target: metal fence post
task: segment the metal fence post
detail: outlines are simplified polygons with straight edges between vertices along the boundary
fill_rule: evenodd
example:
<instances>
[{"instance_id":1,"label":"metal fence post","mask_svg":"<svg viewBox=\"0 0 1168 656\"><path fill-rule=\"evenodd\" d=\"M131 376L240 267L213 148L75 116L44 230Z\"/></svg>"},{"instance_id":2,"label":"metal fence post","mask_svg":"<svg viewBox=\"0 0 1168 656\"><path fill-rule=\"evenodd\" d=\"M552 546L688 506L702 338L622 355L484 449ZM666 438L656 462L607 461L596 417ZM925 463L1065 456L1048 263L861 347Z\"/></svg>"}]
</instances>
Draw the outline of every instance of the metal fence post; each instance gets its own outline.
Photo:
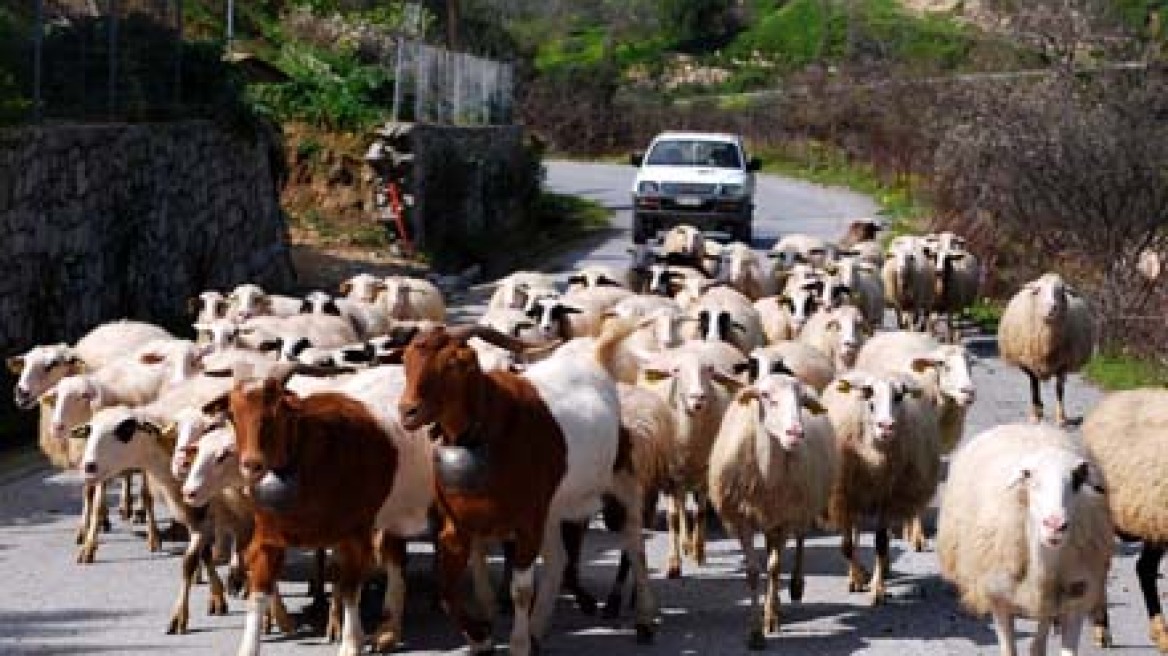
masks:
<instances>
[{"instance_id":1,"label":"metal fence post","mask_svg":"<svg viewBox=\"0 0 1168 656\"><path fill-rule=\"evenodd\" d=\"M174 98L174 103L177 111L181 106L182 102L182 82L184 42L184 27L183 0L174 0L176 32L175 39L175 47Z\"/></svg>"},{"instance_id":2,"label":"metal fence post","mask_svg":"<svg viewBox=\"0 0 1168 656\"><path fill-rule=\"evenodd\" d=\"M107 100L109 117L111 120L115 117L117 105L116 98L117 62L117 46L118 4L117 0L108 0L108 7L109 20L108 27L108 96Z\"/></svg>"},{"instance_id":3,"label":"metal fence post","mask_svg":"<svg viewBox=\"0 0 1168 656\"><path fill-rule=\"evenodd\" d=\"M43 33L44 13L43 0L35 0L35 12L33 42L33 95L32 118L33 122L39 122L42 117L42 90L43 46Z\"/></svg>"},{"instance_id":4,"label":"metal fence post","mask_svg":"<svg viewBox=\"0 0 1168 656\"><path fill-rule=\"evenodd\" d=\"M394 88L392 118L395 123L400 119L400 108L403 93L402 89L403 83L402 75L403 63L403 55L404 39L400 37L395 39L396 45L396 56L394 78Z\"/></svg>"}]
</instances>

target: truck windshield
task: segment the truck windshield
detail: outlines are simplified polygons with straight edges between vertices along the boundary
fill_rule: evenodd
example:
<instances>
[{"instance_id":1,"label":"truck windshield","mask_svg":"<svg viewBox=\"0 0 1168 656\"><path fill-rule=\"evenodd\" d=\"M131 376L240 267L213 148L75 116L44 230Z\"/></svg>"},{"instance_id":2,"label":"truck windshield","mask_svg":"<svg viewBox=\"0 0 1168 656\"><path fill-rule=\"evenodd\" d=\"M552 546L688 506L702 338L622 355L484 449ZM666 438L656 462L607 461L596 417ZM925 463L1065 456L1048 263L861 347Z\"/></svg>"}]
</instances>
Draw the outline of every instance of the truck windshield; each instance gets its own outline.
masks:
<instances>
[{"instance_id":1,"label":"truck windshield","mask_svg":"<svg viewBox=\"0 0 1168 656\"><path fill-rule=\"evenodd\" d=\"M645 161L646 165L659 166L701 166L738 169L742 168L740 154L734 143L702 140L663 140L655 143Z\"/></svg>"}]
</instances>

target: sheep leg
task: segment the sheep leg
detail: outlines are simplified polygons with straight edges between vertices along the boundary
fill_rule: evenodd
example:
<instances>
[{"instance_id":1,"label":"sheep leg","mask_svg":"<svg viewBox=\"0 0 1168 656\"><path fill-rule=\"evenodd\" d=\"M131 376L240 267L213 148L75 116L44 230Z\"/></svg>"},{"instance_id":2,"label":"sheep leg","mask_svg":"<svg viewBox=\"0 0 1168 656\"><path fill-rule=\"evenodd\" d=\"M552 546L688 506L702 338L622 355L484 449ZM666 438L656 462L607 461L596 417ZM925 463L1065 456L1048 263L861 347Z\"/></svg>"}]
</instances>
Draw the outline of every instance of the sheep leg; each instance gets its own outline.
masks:
<instances>
[{"instance_id":1,"label":"sheep leg","mask_svg":"<svg viewBox=\"0 0 1168 656\"><path fill-rule=\"evenodd\" d=\"M639 482L631 472L622 472L614 476L614 483L611 492L617 503L625 509L624 521L620 528L623 538L622 563L628 562L633 570L635 607L635 623L636 639L639 644L650 644L653 639L653 619L657 609L655 599L649 586L649 577L644 548L643 530L645 511L645 502ZM614 609L619 607L620 590L623 580L618 579L615 589L618 602Z\"/></svg>"},{"instance_id":2,"label":"sheep leg","mask_svg":"<svg viewBox=\"0 0 1168 656\"><path fill-rule=\"evenodd\" d=\"M754 544L754 529L741 528L737 531L739 543L742 550L748 590L750 599L749 630L747 642L747 647L752 650L765 650L765 631L763 618L758 606L760 568L757 554Z\"/></svg>"},{"instance_id":3,"label":"sheep leg","mask_svg":"<svg viewBox=\"0 0 1168 656\"><path fill-rule=\"evenodd\" d=\"M922 518L920 514L916 514L910 521L905 524L904 538L906 542L910 543L915 551L919 553L924 551L926 541Z\"/></svg>"},{"instance_id":4,"label":"sheep leg","mask_svg":"<svg viewBox=\"0 0 1168 656\"><path fill-rule=\"evenodd\" d=\"M125 473L121 478L122 484L119 505L119 517L124 521L131 519L133 498L132 477L132 473Z\"/></svg>"},{"instance_id":5,"label":"sheep leg","mask_svg":"<svg viewBox=\"0 0 1168 656\"><path fill-rule=\"evenodd\" d=\"M446 611L470 644L470 654L482 654L491 652L491 628L488 622L473 619L466 613L462 600L461 582L469 561L471 545L466 537L459 533L454 525L447 520L437 539L437 553L441 594Z\"/></svg>"},{"instance_id":6,"label":"sheep leg","mask_svg":"<svg viewBox=\"0 0 1168 656\"><path fill-rule=\"evenodd\" d=\"M93 518L88 523L86 537L78 553L77 562L81 564L90 564L94 562L98 544L98 534L101 522L97 520L106 509L105 494L105 485L103 481L94 485L94 497L91 512Z\"/></svg>"},{"instance_id":7,"label":"sheep leg","mask_svg":"<svg viewBox=\"0 0 1168 656\"><path fill-rule=\"evenodd\" d=\"M781 530L766 533L767 565L767 586L764 610L764 632L769 633L778 633L780 624L780 609L779 592L782 558L782 553L785 546L786 537Z\"/></svg>"},{"instance_id":8,"label":"sheep leg","mask_svg":"<svg viewBox=\"0 0 1168 656\"><path fill-rule=\"evenodd\" d=\"M82 490L82 508L80 520L77 531L75 541L77 545L83 545L88 532L90 522L100 521L95 511L95 502L94 504L96 486L85 484Z\"/></svg>"},{"instance_id":9,"label":"sheep leg","mask_svg":"<svg viewBox=\"0 0 1168 656\"><path fill-rule=\"evenodd\" d=\"M364 643L364 638L359 611L359 603L362 583L374 560L372 541L360 539L350 539L338 544L336 550L338 565L338 578L335 588L338 592L335 596L340 603L343 617L340 633L341 644L337 656L359 656Z\"/></svg>"},{"instance_id":10,"label":"sheep leg","mask_svg":"<svg viewBox=\"0 0 1168 656\"><path fill-rule=\"evenodd\" d=\"M675 492L667 495L667 515L670 545L670 551L667 562L667 578L674 579L680 578L682 573L682 546L685 540L685 515L684 492Z\"/></svg>"},{"instance_id":11,"label":"sheep leg","mask_svg":"<svg viewBox=\"0 0 1168 656\"><path fill-rule=\"evenodd\" d=\"M1110 630L1109 618L1107 608L1106 593L1104 593L1099 604L1092 612L1092 619L1094 630L1094 642L1096 646L1105 649L1110 648L1114 645L1112 636Z\"/></svg>"},{"instance_id":12,"label":"sheep leg","mask_svg":"<svg viewBox=\"0 0 1168 656\"><path fill-rule=\"evenodd\" d=\"M483 618L488 622L493 622L497 611L496 601L493 591L486 559L486 544L481 540L475 540L472 548L469 562L470 566L473 590L476 601Z\"/></svg>"},{"instance_id":13,"label":"sheep leg","mask_svg":"<svg viewBox=\"0 0 1168 656\"><path fill-rule=\"evenodd\" d=\"M134 523L139 524L145 523L149 521L149 513L148 509L153 502L153 498L150 494L150 483L149 479L144 472L140 474L140 490L138 498L139 506L133 513L133 519Z\"/></svg>"},{"instance_id":14,"label":"sheep leg","mask_svg":"<svg viewBox=\"0 0 1168 656\"><path fill-rule=\"evenodd\" d=\"M1060 656L1076 656L1078 652L1078 646L1081 630L1084 620L1084 615L1081 613L1068 613L1061 616L1061 645Z\"/></svg>"},{"instance_id":15,"label":"sheep leg","mask_svg":"<svg viewBox=\"0 0 1168 656\"><path fill-rule=\"evenodd\" d=\"M285 550L281 545L252 541L247 550L247 561L249 576L250 603L244 631L237 656L258 656L260 648L261 631L264 618L268 616L269 596L274 593L277 579L283 567L285 556Z\"/></svg>"},{"instance_id":16,"label":"sheep leg","mask_svg":"<svg viewBox=\"0 0 1168 656\"><path fill-rule=\"evenodd\" d=\"M498 605L505 613L509 613L513 606L510 592L513 575L515 552L515 544L513 540L504 540L502 544L503 560L503 569L501 573L501 579L498 594Z\"/></svg>"},{"instance_id":17,"label":"sheep leg","mask_svg":"<svg viewBox=\"0 0 1168 656\"><path fill-rule=\"evenodd\" d=\"M889 569L889 533L887 527L882 525L877 527L874 533L875 553L875 561L869 586L871 594L871 602L873 606L880 605L884 602L886 595L885 577Z\"/></svg>"},{"instance_id":18,"label":"sheep leg","mask_svg":"<svg viewBox=\"0 0 1168 656\"><path fill-rule=\"evenodd\" d=\"M846 524L842 534L841 551L849 566L849 592L859 592L864 591L868 574L860 562L856 550L859 534L858 528Z\"/></svg>"},{"instance_id":19,"label":"sheep leg","mask_svg":"<svg viewBox=\"0 0 1168 656\"><path fill-rule=\"evenodd\" d=\"M798 602L802 599L805 585L804 572L804 535L798 534L795 538L795 551L794 560L790 582L790 588L789 593L793 602Z\"/></svg>"},{"instance_id":20,"label":"sheep leg","mask_svg":"<svg viewBox=\"0 0 1168 656\"><path fill-rule=\"evenodd\" d=\"M1015 641L1015 636L1014 619L1009 609L1001 606L995 606L992 610L995 631L999 644L1000 652L1001 656L1017 656Z\"/></svg>"},{"instance_id":21,"label":"sheep leg","mask_svg":"<svg viewBox=\"0 0 1168 656\"><path fill-rule=\"evenodd\" d=\"M1056 375L1055 385L1056 399L1056 414L1055 419L1058 426L1067 426L1067 416L1065 410L1064 397L1065 391L1066 375L1063 371Z\"/></svg>"},{"instance_id":22,"label":"sheep leg","mask_svg":"<svg viewBox=\"0 0 1168 656\"><path fill-rule=\"evenodd\" d=\"M597 604L595 597L582 587L579 581L579 565L584 534L587 528L587 523L566 521L561 523L560 532L566 553L567 559L563 576L563 588L572 594L579 609L586 615L592 616L596 614Z\"/></svg>"},{"instance_id":23,"label":"sheep leg","mask_svg":"<svg viewBox=\"0 0 1168 656\"><path fill-rule=\"evenodd\" d=\"M387 574L386 586L381 620L374 632L372 641L374 653L385 653L393 650L401 639L402 633L402 622L405 600L405 579L403 573L406 551L406 541L391 536L383 532L380 536L378 557Z\"/></svg>"},{"instance_id":24,"label":"sheep leg","mask_svg":"<svg viewBox=\"0 0 1168 656\"><path fill-rule=\"evenodd\" d=\"M706 530L708 501L705 493L695 493L696 508L694 518L694 526L691 535L692 544L691 553L693 559L700 566L704 566L706 562L705 546L706 540Z\"/></svg>"},{"instance_id":25,"label":"sheep leg","mask_svg":"<svg viewBox=\"0 0 1168 656\"><path fill-rule=\"evenodd\" d=\"M150 552L157 552L161 550L162 546L161 537L157 526L153 496L145 475L143 476L139 500L146 514L147 542L148 548Z\"/></svg>"},{"instance_id":26,"label":"sheep leg","mask_svg":"<svg viewBox=\"0 0 1168 656\"><path fill-rule=\"evenodd\" d=\"M177 600L168 625L167 635L184 634L188 631L189 615L189 599L190 591L200 566L201 554L205 547L206 537L202 531L196 530L191 532L191 538L182 558L182 582Z\"/></svg>"},{"instance_id":27,"label":"sheep leg","mask_svg":"<svg viewBox=\"0 0 1168 656\"><path fill-rule=\"evenodd\" d=\"M218 615L227 615L228 609L226 597L226 587L219 575L210 549L203 547L199 551L208 579L210 592L209 599L208 614L213 616ZM274 585L273 583L273 596L275 596Z\"/></svg>"},{"instance_id":28,"label":"sheep leg","mask_svg":"<svg viewBox=\"0 0 1168 656\"><path fill-rule=\"evenodd\" d=\"M1028 369L1023 369L1029 379L1030 384L1032 408L1031 413L1031 420L1036 423L1041 422L1043 418L1043 406L1041 397L1040 382L1037 376Z\"/></svg>"},{"instance_id":29,"label":"sheep leg","mask_svg":"<svg viewBox=\"0 0 1168 656\"><path fill-rule=\"evenodd\" d=\"M1165 552L1164 545L1145 542L1136 563L1136 571L1149 620L1149 637L1160 651L1168 651L1168 628L1163 617L1161 604L1158 593L1157 579L1160 562Z\"/></svg>"},{"instance_id":30,"label":"sheep leg","mask_svg":"<svg viewBox=\"0 0 1168 656\"><path fill-rule=\"evenodd\" d=\"M622 603L622 599L624 586L631 568L631 563L628 553L622 550L621 556L618 565L618 570L606 599L602 615L606 619L614 619L619 617L620 608Z\"/></svg>"},{"instance_id":31,"label":"sheep leg","mask_svg":"<svg viewBox=\"0 0 1168 656\"><path fill-rule=\"evenodd\" d=\"M1034 637L1031 644L1030 651L1031 656L1046 656L1047 644L1052 622L1051 617L1042 617L1037 622Z\"/></svg>"},{"instance_id":32,"label":"sheep leg","mask_svg":"<svg viewBox=\"0 0 1168 656\"><path fill-rule=\"evenodd\" d=\"M538 651L538 641L544 635L557 599L557 594L561 587L564 567L567 557L560 535L560 518L552 516L548 518L541 534L534 525L517 529L513 578L511 584L511 593L513 605L513 623L508 652L517 656L527 656L533 651ZM543 559L546 566L537 589L534 579L535 560L542 550Z\"/></svg>"}]
</instances>

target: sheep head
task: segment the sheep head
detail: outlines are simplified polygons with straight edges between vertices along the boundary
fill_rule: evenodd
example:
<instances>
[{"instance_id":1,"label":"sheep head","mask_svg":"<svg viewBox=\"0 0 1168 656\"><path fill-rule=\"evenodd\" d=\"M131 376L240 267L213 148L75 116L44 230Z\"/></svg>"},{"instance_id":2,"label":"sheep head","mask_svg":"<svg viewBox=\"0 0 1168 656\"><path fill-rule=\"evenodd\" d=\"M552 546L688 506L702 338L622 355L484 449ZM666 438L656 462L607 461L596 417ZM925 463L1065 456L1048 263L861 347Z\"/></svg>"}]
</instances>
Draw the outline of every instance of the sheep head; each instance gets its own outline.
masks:
<instances>
[{"instance_id":1,"label":"sheep head","mask_svg":"<svg viewBox=\"0 0 1168 656\"><path fill-rule=\"evenodd\" d=\"M1017 464L1008 486L1017 491L1019 500L1027 509L1028 534L1039 542L1041 548L1057 552L1065 543L1074 520L1076 506L1085 495L1100 495L1105 494L1101 475L1096 466L1081 456L1066 449L1046 448L1029 456Z\"/></svg>"}]
</instances>

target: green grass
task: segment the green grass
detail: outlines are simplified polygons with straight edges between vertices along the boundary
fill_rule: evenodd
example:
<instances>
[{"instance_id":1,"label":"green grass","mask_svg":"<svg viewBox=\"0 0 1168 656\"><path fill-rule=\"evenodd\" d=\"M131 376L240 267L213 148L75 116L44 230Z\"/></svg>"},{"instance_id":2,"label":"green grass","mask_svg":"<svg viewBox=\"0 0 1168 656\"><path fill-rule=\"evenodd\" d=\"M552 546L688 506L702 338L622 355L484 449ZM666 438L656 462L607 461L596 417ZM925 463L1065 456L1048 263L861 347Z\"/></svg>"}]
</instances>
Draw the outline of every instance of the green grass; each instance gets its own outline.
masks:
<instances>
[{"instance_id":1,"label":"green grass","mask_svg":"<svg viewBox=\"0 0 1168 656\"><path fill-rule=\"evenodd\" d=\"M966 61L974 40L970 30L949 16L937 14L919 15L906 11L897 0L860 0L850 12L845 3L831 1L825 9L823 0L792 0L765 13L730 45L729 52L741 55L757 52L774 58L784 69L796 70L821 57L830 61L839 61L851 55L877 56L895 62L947 70L960 68Z\"/></svg>"},{"instance_id":2,"label":"green grass","mask_svg":"<svg viewBox=\"0 0 1168 656\"><path fill-rule=\"evenodd\" d=\"M1163 387L1168 385L1168 365L1122 353L1101 353L1094 356L1088 363L1084 371L1086 378L1107 391L1115 391L1146 387Z\"/></svg>"},{"instance_id":3,"label":"green grass","mask_svg":"<svg viewBox=\"0 0 1168 656\"><path fill-rule=\"evenodd\" d=\"M966 316L971 320L985 333L996 333L1004 310L1004 306L1001 302L990 299L983 299L978 300L975 304L966 311Z\"/></svg>"},{"instance_id":4,"label":"green grass","mask_svg":"<svg viewBox=\"0 0 1168 656\"><path fill-rule=\"evenodd\" d=\"M763 162L764 172L779 174L831 186L841 186L873 197L880 206L880 213L892 223L885 235L887 239L914 231L917 223L930 211L927 205L915 192L912 179L888 181L871 165L849 159L842 151L822 143L811 143L802 148L764 148L754 152Z\"/></svg>"}]
</instances>

